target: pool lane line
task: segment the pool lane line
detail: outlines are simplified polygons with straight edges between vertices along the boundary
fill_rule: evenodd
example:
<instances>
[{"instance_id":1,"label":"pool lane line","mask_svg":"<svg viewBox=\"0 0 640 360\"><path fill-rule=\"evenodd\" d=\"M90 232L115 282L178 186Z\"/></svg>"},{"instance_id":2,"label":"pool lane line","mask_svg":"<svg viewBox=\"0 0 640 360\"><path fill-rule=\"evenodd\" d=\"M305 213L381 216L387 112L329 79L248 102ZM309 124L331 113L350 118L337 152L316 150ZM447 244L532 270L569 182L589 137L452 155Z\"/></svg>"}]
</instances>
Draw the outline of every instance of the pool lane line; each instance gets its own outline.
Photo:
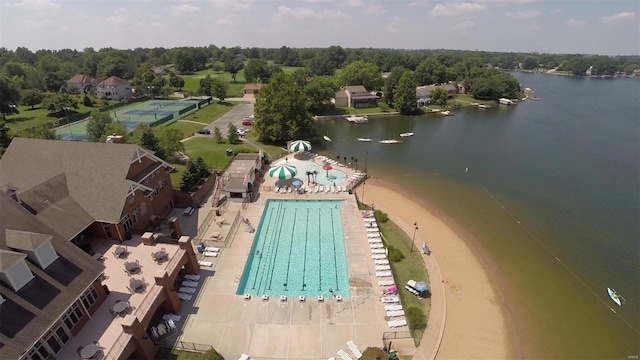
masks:
<instances>
[{"instance_id":1,"label":"pool lane line","mask_svg":"<svg viewBox=\"0 0 640 360\"><path fill-rule=\"evenodd\" d=\"M288 285L289 273L290 269L291 259L291 254L293 246L293 238L295 227L297 215L297 208L295 208L294 211L294 216L292 229L291 238L291 242L289 250L288 262L287 267L287 273L285 281L285 289Z\"/></svg>"},{"instance_id":2,"label":"pool lane line","mask_svg":"<svg viewBox=\"0 0 640 360\"><path fill-rule=\"evenodd\" d=\"M286 209L282 208L282 211L280 211L281 216L279 217L277 229L278 229L278 235L275 240L270 243L276 246L273 251L273 255L269 259L270 264L267 270L266 275L271 271L271 275L269 278L269 282L267 290L272 290L272 284L273 276L275 272L275 267L277 256L279 249L279 245L280 237L282 230L282 224L284 221Z\"/></svg>"},{"instance_id":3,"label":"pool lane line","mask_svg":"<svg viewBox=\"0 0 640 360\"><path fill-rule=\"evenodd\" d=\"M305 226L305 244L303 262L303 284L302 291L304 291L306 287L306 267L307 257L306 259L307 252L308 236L309 212L307 209L307 218L306 220L307 226Z\"/></svg>"},{"instance_id":4,"label":"pool lane line","mask_svg":"<svg viewBox=\"0 0 640 360\"><path fill-rule=\"evenodd\" d=\"M333 211L330 212L331 216L332 240L334 250L333 255L334 253L334 259L335 269L334 274L335 272L336 287L336 291L340 291L339 287L338 274L338 268L336 251L335 236L334 219L334 215Z\"/></svg>"},{"instance_id":5,"label":"pool lane line","mask_svg":"<svg viewBox=\"0 0 640 360\"><path fill-rule=\"evenodd\" d=\"M319 245L318 252L318 257L319 269L318 274L319 282L318 291L322 292L322 279L321 275L322 273L322 248L321 225L320 227L321 221L321 214L319 208L318 211L318 241Z\"/></svg>"}]
</instances>

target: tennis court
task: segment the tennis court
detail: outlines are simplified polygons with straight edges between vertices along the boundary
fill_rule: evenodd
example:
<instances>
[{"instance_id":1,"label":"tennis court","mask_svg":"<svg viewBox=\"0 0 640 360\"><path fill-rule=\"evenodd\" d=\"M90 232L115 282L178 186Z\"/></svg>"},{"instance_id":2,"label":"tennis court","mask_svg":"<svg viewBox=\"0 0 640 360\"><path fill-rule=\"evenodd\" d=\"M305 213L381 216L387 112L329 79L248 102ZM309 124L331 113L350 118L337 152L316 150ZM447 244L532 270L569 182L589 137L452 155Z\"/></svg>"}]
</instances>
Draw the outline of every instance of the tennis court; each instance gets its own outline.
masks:
<instances>
[{"instance_id":1,"label":"tennis court","mask_svg":"<svg viewBox=\"0 0 640 360\"><path fill-rule=\"evenodd\" d=\"M109 111L114 120L124 125L129 131L133 131L142 124L154 126L170 123L198 109L198 101L149 100ZM55 130L57 135L64 140L86 140L86 127L88 119L78 122L60 127Z\"/></svg>"}]
</instances>

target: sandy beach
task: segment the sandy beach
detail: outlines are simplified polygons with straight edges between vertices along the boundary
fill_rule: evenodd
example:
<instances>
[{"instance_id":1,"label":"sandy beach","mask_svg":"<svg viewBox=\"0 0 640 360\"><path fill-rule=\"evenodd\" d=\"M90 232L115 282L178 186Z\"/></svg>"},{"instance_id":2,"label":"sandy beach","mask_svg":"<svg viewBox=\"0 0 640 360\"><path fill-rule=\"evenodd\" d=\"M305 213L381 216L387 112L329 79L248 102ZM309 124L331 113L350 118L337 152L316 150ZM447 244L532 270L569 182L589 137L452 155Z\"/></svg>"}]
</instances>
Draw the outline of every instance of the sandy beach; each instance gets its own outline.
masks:
<instances>
[{"instance_id":1,"label":"sandy beach","mask_svg":"<svg viewBox=\"0 0 640 360\"><path fill-rule=\"evenodd\" d=\"M488 276L489 272L463 238L461 229L455 230L428 208L411 200L408 193L380 179L368 179L366 185L364 201L368 204L375 203L375 208L386 212L390 218L405 228L417 221L419 229L416 236L416 245L427 240L432 251L431 257L435 259L439 268L446 294L446 320L441 344L437 356L440 359L501 359L517 357L512 338L508 320L495 281ZM427 359L432 355L431 350L420 346L413 359ZM357 191L361 200L364 187L360 186Z\"/></svg>"}]
</instances>

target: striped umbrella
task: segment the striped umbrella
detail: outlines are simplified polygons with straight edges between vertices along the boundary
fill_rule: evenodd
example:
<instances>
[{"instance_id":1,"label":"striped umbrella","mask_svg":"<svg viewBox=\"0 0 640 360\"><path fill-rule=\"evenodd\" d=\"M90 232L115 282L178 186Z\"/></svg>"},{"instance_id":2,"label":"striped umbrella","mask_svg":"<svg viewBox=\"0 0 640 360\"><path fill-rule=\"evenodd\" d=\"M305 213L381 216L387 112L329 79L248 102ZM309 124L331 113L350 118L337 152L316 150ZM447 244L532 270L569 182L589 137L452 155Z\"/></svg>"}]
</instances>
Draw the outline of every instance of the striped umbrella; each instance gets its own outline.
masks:
<instances>
[{"instance_id":1,"label":"striped umbrella","mask_svg":"<svg viewBox=\"0 0 640 360\"><path fill-rule=\"evenodd\" d=\"M293 178L296 174L297 170L295 166L283 164L284 165L278 165L271 168L268 172L271 177L276 178L282 180Z\"/></svg>"},{"instance_id":2,"label":"striped umbrella","mask_svg":"<svg viewBox=\"0 0 640 360\"><path fill-rule=\"evenodd\" d=\"M296 141L292 141L289 145L289 150L293 152L302 152L311 150L311 143L305 140L294 140Z\"/></svg>"}]
</instances>

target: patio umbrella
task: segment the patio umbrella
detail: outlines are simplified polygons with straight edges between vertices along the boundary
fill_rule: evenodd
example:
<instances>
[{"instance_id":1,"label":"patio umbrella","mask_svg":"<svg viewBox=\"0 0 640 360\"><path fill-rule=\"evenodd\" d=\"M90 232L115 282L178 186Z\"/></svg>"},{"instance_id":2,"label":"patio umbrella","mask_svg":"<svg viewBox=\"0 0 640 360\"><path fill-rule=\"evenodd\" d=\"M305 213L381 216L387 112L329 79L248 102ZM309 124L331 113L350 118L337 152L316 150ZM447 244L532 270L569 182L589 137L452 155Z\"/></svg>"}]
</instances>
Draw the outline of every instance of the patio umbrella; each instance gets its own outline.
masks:
<instances>
[{"instance_id":1,"label":"patio umbrella","mask_svg":"<svg viewBox=\"0 0 640 360\"><path fill-rule=\"evenodd\" d=\"M425 282L419 281L421 282L417 282L414 287L417 291L421 292L421 293L429 290L429 286Z\"/></svg>"},{"instance_id":2,"label":"patio umbrella","mask_svg":"<svg viewBox=\"0 0 640 360\"><path fill-rule=\"evenodd\" d=\"M328 173L329 175L329 170L332 170L332 166L328 164L324 164L326 165L323 165L323 170L326 170L327 172L327 176L326 174L327 178L329 176Z\"/></svg>"},{"instance_id":3,"label":"patio umbrella","mask_svg":"<svg viewBox=\"0 0 640 360\"><path fill-rule=\"evenodd\" d=\"M295 166L287 165L282 164L284 165L278 165L271 168L268 172L269 176L270 176L277 179L283 180L292 178L296 175L297 171L297 170Z\"/></svg>"},{"instance_id":4,"label":"patio umbrella","mask_svg":"<svg viewBox=\"0 0 640 360\"><path fill-rule=\"evenodd\" d=\"M289 150L293 152L302 152L311 150L311 146L310 142L303 140L294 140L296 141L292 141L289 145Z\"/></svg>"}]
</instances>

